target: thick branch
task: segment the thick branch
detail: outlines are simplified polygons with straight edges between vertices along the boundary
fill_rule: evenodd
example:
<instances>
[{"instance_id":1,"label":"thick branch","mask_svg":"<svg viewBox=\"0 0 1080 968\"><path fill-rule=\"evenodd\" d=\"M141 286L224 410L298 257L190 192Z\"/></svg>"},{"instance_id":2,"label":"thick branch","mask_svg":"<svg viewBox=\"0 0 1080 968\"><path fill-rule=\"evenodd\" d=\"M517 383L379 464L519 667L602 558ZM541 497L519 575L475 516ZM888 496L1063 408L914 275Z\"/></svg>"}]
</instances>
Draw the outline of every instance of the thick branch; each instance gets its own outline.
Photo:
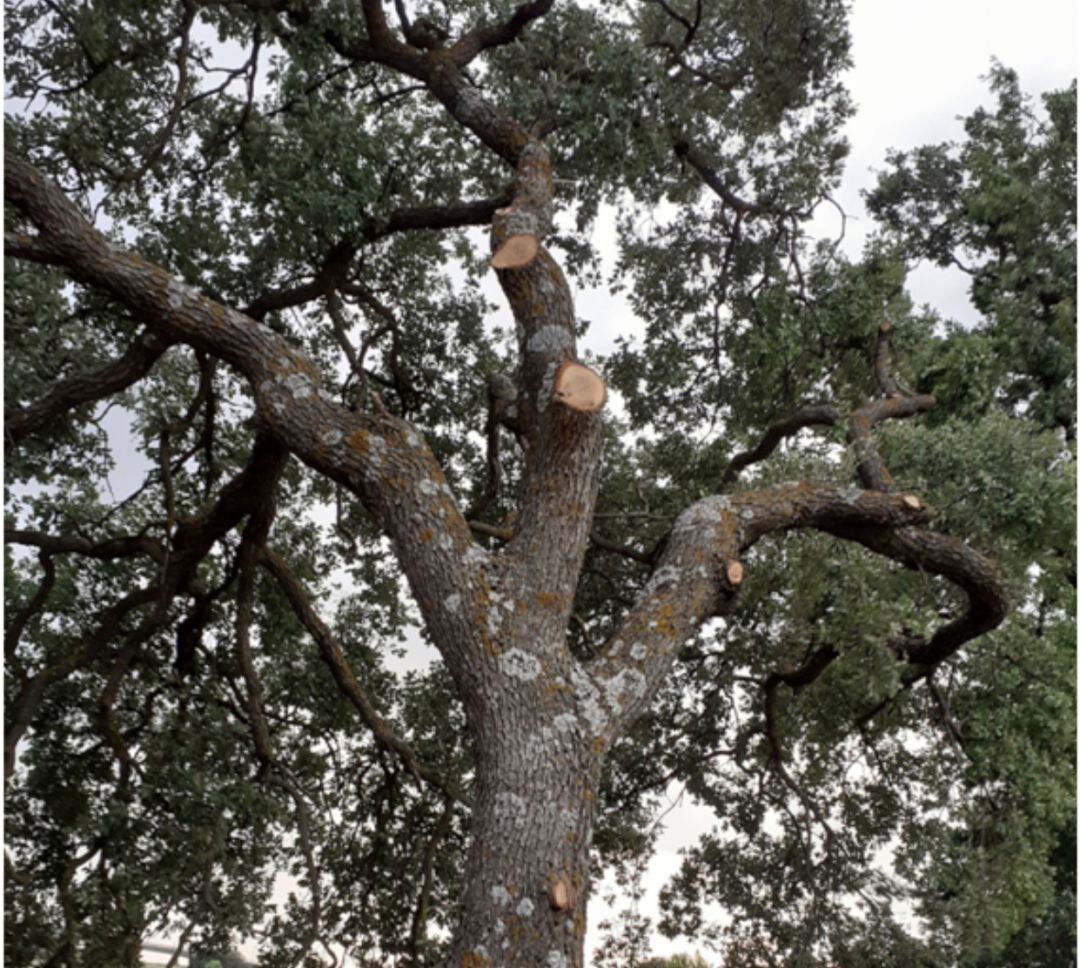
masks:
<instances>
[{"instance_id":1,"label":"thick branch","mask_svg":"<svg viewBox=\"0 0 1080 968\"><path fill-rule=\"evenodd\" d=\"M459 68L465 66L482 51L514 42L529 23L545 15L553 5L553 0L535 0L519 5L509 19L497 24L481 26L460 39L450 47L448 53Z\"/></svg>"},{"instance_id":2,"label":"thick branch","mask_svg":"<svg viewBox=\"0 0 1080 968\"><path fill-rule=\"evenodd\" d=\"M968 592L970 603L967 615L943 627L927 644L908 657L914 663L939 662L965 642L999 624L1007 610L1004 586L994 564L955 539L908 527L928 517L927 508L916 497L796 482L733 497L710 497L697 502L679 516L658 566L640 599L589 669L598 693L608 698L609 719L605 738L614 736L637 716L669 670L681 644L707 617L728 613L742 584L742 569L730 568L758 539L773 532L810 527L856 542L902 563L947 578ZM828 652L823 650L803 669L791 670L776 680L804 686L829 663Z\"/></svg>"},{"instance_id":3,"label":"thick branch","mask_svg":"<svg viewBox=\"0 0 1080 968\"><path fill-rule=\"evenodd\" d=\"M559 374L576 361L575 318L570 287L556 262L541 244L535 258L523 266L496 270L516 321L521 365L521 383L516 402L516 418L527 447L520 514L507 552L511 559L534 576L544 576L547 592L560 598L561 605L550 612L537 636L549 637L566 624L587 541L598 481L601 450L601 420L598 413L569 407L556 393ZM514 180L515 194L511 206L498 212L492 226L492 248L497 252L509 236L526 230L541 240L552 222L552 177L547 151L535 140L522 149Z\"/></svg>"},{"instance_id":4,"label":"thick branch","mask_svg":"<svg viewBox=\"0 0 1080 968\"><path fill-rule=\"evenodd\" d=\"M165 549L158 541L145 535L108 539L96 543L82 536L52 535L41 532L5 528L4 540L9 543L36 547L48 555L72 553L101 560L112 560L140 554L147 555L160 564L165 561Z\"/></svg>"},{"instance_id":5,"label":"thick branch","mask_svg":"<svg viewBox=\"0 0 1080 968\"><path fill-rule=\"evenodd\" d=\"M390 537L434 638L458 681L469 680L485 653L470 610L448 608L447 601L473 603L484 609L477 580L486 554L475 545L436 460L420 435L408 423L386 414L357 414L334 402L320 386L314 365L277 333L195 291L165 271L109 244L58 190L25 161L8 156L4 179L10 201L38 227L42 241L49 245L76 279L110 293L165 338L185 342L231 364L248 380L261 418L276 440L318 471L357 495L383 531Z\"/></svg>"},{"instance_id":6,"label":"thick branch","mask_svg":"<svg viewBox=\"0 0 1080 968\"><path fill-rule=\"evenodd\" d=\"M96 401L121 391L141 379L168 348L169 342L149 331L144 331L134 340L121 357L91 375L73 377L55 386L45 396L26 407L16 407L4 413L5 436L10 445L16 445L35 432L48 425L68 411L79 405Z\"/></svg>"}]
</instances>

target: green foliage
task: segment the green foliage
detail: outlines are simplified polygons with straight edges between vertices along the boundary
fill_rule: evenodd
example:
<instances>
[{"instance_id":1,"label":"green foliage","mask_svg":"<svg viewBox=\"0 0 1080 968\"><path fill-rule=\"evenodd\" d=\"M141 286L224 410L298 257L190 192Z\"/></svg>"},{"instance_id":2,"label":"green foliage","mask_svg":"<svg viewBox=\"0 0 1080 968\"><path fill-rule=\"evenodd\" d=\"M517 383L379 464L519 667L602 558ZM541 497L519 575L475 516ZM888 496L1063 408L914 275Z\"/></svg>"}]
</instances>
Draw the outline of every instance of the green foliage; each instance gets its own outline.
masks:
<instances>
[{"instance_id":1,"label":"green foliage","mask_svg":"<svg viewBox=\"0 0 1080 968\"><path fill-rule=\"evenodd\" d=\"M911 259L927 259L941 266L957 266L970 276L970 299L985 321L974 334L937 342L933 369L957 401L972 383L977 392L966 394L968 406L985 406L995 397L1043 425L1064 427L1070 438L1075 433L1076 271L1076 86L1046 94L1039 113L1021 91L1017 74L995 63L988 81L998 101L994 112L980 108L963 122L967 139L960 145L940 144L892 154L875 190L867 198L868 207Z\"/></svg>"},{"instance_id":2,"label":"green foliage","mask_svg":"<svg viewBox=\"0 0 1080 968\"><path fill-rule=\"evenodd\" d=\"M617 209L619 252L615 279L646 328L599 364L626 407L608 422L596 532L643 555L655 549L687 502L718 491L729 460L796 407L825 401L848 413L873 393L874 339L883 313L895 322L894 370L904 384L938 397L931 415L877 429L879 449L899 484L936 508L935 526L996 558L1007 576L1012 610L1005 624L916 687L905 690L889 636L930 631L964 605L953 589L831 538L796 533L755 548L737 613L692 639L652 708L610 752L598 814L596 867L618 871L632 896L668 785L676 782L717 818L662 894L661 930L718 950L725 966L968 966L1065 964L1073 951L1075 592L1075 87L1047 94L1037 112L1004 67L990 75L997 106L967 118L965 142L896 153L868 203L884 229L856 263L806 239L802 225L839 180L851 105L839 79L850 49L844 5L826 0L705 3L693 43L659 4L558 4L514 43L484 54L471 82L526 124L548 122L560 209L554 248L579 282L598 274L588 233L602 203ZM7 9L8 143L90 206L113 236L236 308L316 278L342 244L356 249L335 307L322 297L265 318L303 349L335 397L367 407L371 391L426 434L463 508L484 493L486 379L515 365L512 338L480 287L485 250L466 232L381 234L392 211L498 194L507 175L433 100L382 65L344 63L325 37L363 35L360 3L306 4L307 18L232 3L198 5L183 110L170 128L184 3L23 1ZM195 948L214 953L261 933L267 966L307 958L315 893L293 798L259 774L235 654L237 531L207 555L193 584L121 669L120 650L139 623L128 613L98 658L48 687L6 792L5 961L37 966L73 943L87 965L117 966L137 938L190 926ZM458 896L468 818L422 785L359 722L277 584L260 574L255 618L256 662L277 755L310 803L322 940L370 966L441 963ZM7 456L7 525L99 541L140 533L160 539L204 511L248 458L253 428L250 394L225 368L176 346L114 404L130 421L133 456L121 462L105 401L73 408ZM426 765L467 791L473 774L463 711L441 666L414 669L417 615L392 553L362 510L294 460L284 472L271 539L315 599L374 706ZM141 326L109 300L42 266L8 259L5 293L6 407L28 406L59 380L91 372L122 355ZM9 628L47 584L49 595L6 656L5 701L11 709L27 672L60 663L94 635L106 609L160 574L148 556L96 560L56 554L50 579L36 555L9 543L4 552ZM590 547L568 632L576 656L593 655L649 577L647 563ZM853 468L840 427L798 436L731 486L739 491L794 478L851 482ZM968 270L979 324L968 330L914 307L904 288L907 271L922 258ZM782 771L766 738L761 681L827 644L839 657L810 688L776 693ZM651 925L639 915L603 943L607 963L699 968L701 958L645 959ZM516 3L475 0L416 8L453 35L513 10ZM503 485L485 520L502 525L513 506L522 463L505 438ZM125 770L102 722L101 699L117 669L123 672L111 715L133 762ZM437 831L425 936L410 943L427 851ZM365 354L366 388L344 364L331 312ZM755 211L741 216L705 184L691 153ZM289 874L288 899L274 901L277 874Z\"/></svg>"}]
</instances>

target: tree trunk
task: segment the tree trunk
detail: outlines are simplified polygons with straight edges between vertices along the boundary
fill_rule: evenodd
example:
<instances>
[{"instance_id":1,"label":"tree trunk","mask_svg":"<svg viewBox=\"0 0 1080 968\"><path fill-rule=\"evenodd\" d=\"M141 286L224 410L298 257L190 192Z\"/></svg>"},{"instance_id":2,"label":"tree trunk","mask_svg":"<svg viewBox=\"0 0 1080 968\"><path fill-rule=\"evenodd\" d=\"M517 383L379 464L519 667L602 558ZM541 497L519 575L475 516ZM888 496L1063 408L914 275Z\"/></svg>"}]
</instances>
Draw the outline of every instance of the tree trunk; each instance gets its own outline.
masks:
<instances>
[{"instance_id":1,"label":"tree trunk","mask_svg":"<svg viewBox=\"0 0 1080 968\"><path fill-rule=\"evenodd\" d=\"M556 684L546 715L529 702L516 709L515 696L508 693L502 713L485 724L484 740L477 743L477 784L459 925L449 965L490 968L509 965L551 968L576 968L583 964L589 873L589 856L602 752L584 741L574 712L556 710L567 705ZM536 692L549 691L540 676Z\"/></svg>"}]
</instances>

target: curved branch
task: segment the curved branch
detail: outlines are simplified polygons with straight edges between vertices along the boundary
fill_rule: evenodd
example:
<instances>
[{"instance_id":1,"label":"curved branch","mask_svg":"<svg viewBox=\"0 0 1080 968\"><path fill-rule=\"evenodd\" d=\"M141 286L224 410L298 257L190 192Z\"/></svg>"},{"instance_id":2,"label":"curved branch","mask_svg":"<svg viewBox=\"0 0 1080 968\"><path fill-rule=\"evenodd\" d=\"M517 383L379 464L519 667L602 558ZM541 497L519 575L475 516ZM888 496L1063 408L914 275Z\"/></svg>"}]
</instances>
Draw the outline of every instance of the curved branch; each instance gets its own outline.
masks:
<instances>
[{"instance_id":1,"label":"curved branch","mask_svg":"<svg viewBox=\"0 0 1080 968\"><path fill-rule=\"evenodd\" d=\"M848 427L848 441L852 444L857 464L857 473L864 487L890 492L894 487L893 478L883 462L872 439L870 431L875 425L888 419L902 419L930 410L937 404L933 395L906 395L901 393L897 382L891 371L889 350L892 325L888 319L879 325L874 365L875 377L884 396L880 399L868 401L864 406L852 413Z\"/></svg>"},{"instance_id":2,"label":"curved branch","mask_svg":"<svg viewBox=\"0 0 1080 968\"><path fill-rule=\"evenodd\" d=\"M185 342L235 367L251 385L260 417L274 438L312 467L358 496L384 533L392 539L401 565L414 589L425 589L418 602L434 638L458 682L476 682L473 667L485 659L484 644L469 609L453 607L459 602L472 602L483 611L481 570L487 554L475 544L435 458L425 441L408 423L385 413L357 414L336 403L320 385L314 364L282 337L251 319L202 295L158 267L113 246L93 228L57 187L22 159L6 157L5 184L10 202L37 226L42 240L59 256L73 277L110 294L167 339Z\"/></svg>"},{"instance_id":3,"label":"curved branch","mask_svg":"<svg viewBox=\"0 0 1080 968\"><path fill-rule=\"evenodd\" d=\"M533 0L517 7L511 17L501 23L479 27L458 40L449 48L448 53L458 67L464 67L483 51L512 43L517 39L529 23L545 15L553 5L553 0Z\"/></svg>"},{"instance_id":4,"label":"curved branch","mask_svg":"<svg viewBox=\"0 0 1080 968\"><path fill-rule=\"evenodd\" d=\"M807 427L824 425L829 426L838 422L840 418L839 413L830 405L817 405L803 408L776 422L768 428L758 444L751 450L738 453L732 458L721 479L721 483L725 485L732 483L743 469L768 457L784 439Z\"/></svg>"},{"instance_id":5,"label":"curved branch","mask_svg":"<svg viewBox=\"0 0 1080 968\"><path fill-rule=\"evenodd\" d=\"M639 600L588 670L599 693L608 697L610 711L606 736L616 735L640 713L674 662L680 645L705 619L731 611L742 582L741 555L764 535L794 528L814 528L861 544L904 565L947 578L969 593L968 613L940 629L930 641L911 650L906 657L916 676L949 656L964 643L1001 623L1008 607L1004 584L994 564L956 539L909 527L929 517L927 507L914 496L796 482L733 497L714 496L697 502L679 516L657 567ZM798 686L811 682L831 661L828 650L819 650L804 667L781 674L777 680Z\"/></svg>"}]
</instances>

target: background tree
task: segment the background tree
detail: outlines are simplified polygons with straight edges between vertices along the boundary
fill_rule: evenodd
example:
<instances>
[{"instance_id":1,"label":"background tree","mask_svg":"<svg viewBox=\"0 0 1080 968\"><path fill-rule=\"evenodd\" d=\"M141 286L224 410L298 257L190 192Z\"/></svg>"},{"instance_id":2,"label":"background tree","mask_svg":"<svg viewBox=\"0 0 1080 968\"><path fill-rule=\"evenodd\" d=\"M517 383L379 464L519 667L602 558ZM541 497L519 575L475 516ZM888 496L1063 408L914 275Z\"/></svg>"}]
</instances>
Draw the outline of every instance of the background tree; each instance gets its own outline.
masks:
<instances>
[{"instance_id":1,"label":"background tree","mask_svg":"<svg viewBox=\"0 0 1080 968\"><path fill-rule=\"evenodd\" d=\"M12 964L137 964L140 938L169 928L206 951L259 932L265 965L318 963L345 949L358 964L580 965L590 885L599 867L632 863L650 844L659 796L676 779L719 818L668 890L663 928L796 964L868 964L883 949L945 965L995 955L1052 902L1055 841L1071 814L1073 443L1067 417L1070 368L1049 368L1006 333L1044 291L1058 293L1041 325L1076 325L1063 261L995 245L981 350L994 360L977 404L957 388L955 356L968 340L904 297L905 259L923 255L900 214L858 265L805 240L802 225L840 177L849 102L838 80L849 46L839 2L575 4L307 4L290 0L85 6L30 0L8 10L8 83L23 109L7 118L7 318L6 954ZM603 202L620 211L618 277L647 331L593 366L623 398L602 420L577 353L572 288L598 279L588 232ZM1049 220L1074 187L1060 94L1034 184ZM127 414L146 478L125 495L103 486L117 456L102 419L112 406ZM487 248L462 229L485 225L515 332L485 323ZM395 674L387 662L413 625L440 653L432 668ZM706 898L736 913L727 937L702 921ZM268 903L278 870L297 885L285 905ZM897 916L897 901L917 904L923 937ZM982 166L1023 153L1015 139Z\"/></svg>"}]
</instances>

